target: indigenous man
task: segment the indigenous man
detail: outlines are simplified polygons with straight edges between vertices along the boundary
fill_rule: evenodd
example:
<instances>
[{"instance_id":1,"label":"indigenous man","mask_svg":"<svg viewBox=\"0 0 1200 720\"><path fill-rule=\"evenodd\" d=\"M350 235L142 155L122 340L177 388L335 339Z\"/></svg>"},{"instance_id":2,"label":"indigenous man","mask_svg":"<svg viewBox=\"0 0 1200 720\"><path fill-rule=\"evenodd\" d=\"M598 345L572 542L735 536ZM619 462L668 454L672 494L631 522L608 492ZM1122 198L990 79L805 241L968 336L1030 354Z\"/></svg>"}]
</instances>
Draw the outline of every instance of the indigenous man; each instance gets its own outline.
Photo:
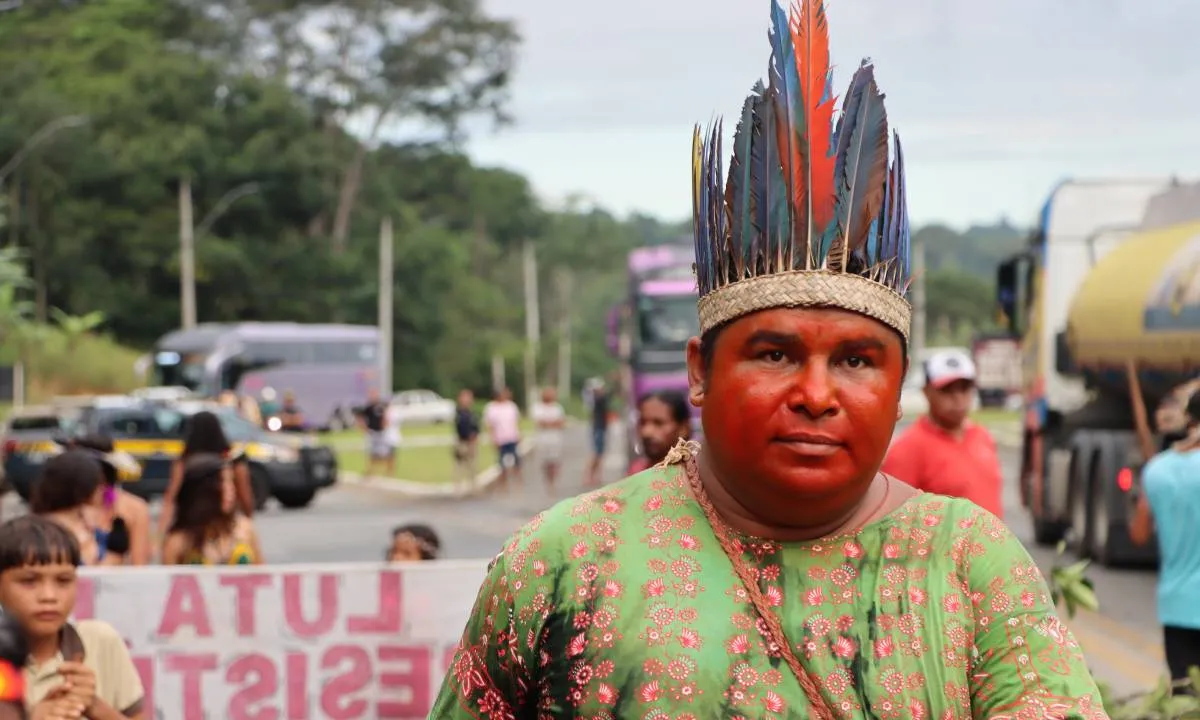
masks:
<instances>
[{"instance_id":1,"label":"indigenous man","mask_svg":"<svg viewBox=\"0 0 1200 720\"><path fill-rule=\"evenodd\" d=\"M715 718L1105 718L1098 694L1075 639L1055 615L1044 580L1021 545L994 516L961 499L926 494L879 473L898 415L911 310L902 294L908 282L908 233L900 149L889 168L886 118L870 65L860 67L847 94L834 137L825 16L821 0L807 0L790 14L772 4L774 54L768 87L756 86L743 111L728 182L722 182L719 126L695 143L694 218L701 335L687 344L691 402L701 408L705 445L678 445L664 465L552 508L516 534L491 566L431 718L707 720Z\"/></svg>"}]
</instances>

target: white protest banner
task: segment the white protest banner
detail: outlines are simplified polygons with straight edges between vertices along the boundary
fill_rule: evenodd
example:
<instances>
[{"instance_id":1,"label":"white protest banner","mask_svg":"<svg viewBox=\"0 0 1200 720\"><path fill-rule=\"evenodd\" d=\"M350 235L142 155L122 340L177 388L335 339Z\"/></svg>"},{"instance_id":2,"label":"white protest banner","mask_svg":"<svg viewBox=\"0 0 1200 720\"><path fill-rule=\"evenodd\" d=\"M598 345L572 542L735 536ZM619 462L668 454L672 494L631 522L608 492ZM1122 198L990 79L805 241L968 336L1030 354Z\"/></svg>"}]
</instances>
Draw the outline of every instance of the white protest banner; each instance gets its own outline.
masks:
<instances>
[{"instance_id":1,"label":"white protest banner","mask_svg":"<svg viewBox=\"0 0 1200 720\"><path fill-rule=\"evenodd\" d=\"M365 720L369 718L423 719L427 716L486 571L486 561L445 561L400 565L356 564L217 568L163 567L86 570L81 577L75 619L97 618L111 624L125 637L146 689L148 708L154 707L153 717L168 720Z\"/></svg>"}]
</instances>

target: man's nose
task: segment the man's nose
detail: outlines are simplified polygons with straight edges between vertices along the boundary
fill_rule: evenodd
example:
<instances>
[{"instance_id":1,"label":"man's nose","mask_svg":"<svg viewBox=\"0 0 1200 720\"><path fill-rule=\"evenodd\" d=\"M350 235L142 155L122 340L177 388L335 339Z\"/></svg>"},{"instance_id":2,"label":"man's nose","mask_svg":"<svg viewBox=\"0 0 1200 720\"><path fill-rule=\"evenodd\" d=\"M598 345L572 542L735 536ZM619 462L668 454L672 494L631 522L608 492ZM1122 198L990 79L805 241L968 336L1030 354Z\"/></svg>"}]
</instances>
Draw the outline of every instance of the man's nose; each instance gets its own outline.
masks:
<instances>
[{"instance_id":1,"label":"man's nose","mask_svg":"<svg viewBox=\"0 0 1200 720\"><path fill-rule=\"evenodd\" d=\"M826 362L809 361L797 373L789 404L794 411L801 412L815 418L835 413L839 410L833 378Z\"/></svg>"}]
</instances>

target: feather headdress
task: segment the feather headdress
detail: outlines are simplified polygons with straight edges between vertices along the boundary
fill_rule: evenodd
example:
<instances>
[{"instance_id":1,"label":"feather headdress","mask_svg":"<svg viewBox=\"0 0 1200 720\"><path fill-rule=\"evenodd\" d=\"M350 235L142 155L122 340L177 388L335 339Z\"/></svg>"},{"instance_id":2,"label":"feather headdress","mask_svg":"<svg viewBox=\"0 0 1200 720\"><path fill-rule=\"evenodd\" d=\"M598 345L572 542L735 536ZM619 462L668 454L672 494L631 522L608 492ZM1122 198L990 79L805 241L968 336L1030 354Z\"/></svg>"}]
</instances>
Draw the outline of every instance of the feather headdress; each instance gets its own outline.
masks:
<instances>
[{"instance_id":1,"label":"feather headdress","mask_svg":"<svg viewBox=\"0 0 1200 720\"><path fill-rule=\"evenodd\" d=\"M696 127L693 144L693 218L701 329L706 331L744 314L776 307L838 307L871 316L908 337L912 309L904 297L910 277L909 236L902 155L898 135L895 139L895 158L889 166L889 132L882 94L876 84L872 65L864 60L852 79L835 126L827 22L823 0L793 0L789 13L772 0L772 54L767 84L757 83L743 105L727 177L723 168L722 123L718 120L706 132Z\"/></svg>"}]
</instances>

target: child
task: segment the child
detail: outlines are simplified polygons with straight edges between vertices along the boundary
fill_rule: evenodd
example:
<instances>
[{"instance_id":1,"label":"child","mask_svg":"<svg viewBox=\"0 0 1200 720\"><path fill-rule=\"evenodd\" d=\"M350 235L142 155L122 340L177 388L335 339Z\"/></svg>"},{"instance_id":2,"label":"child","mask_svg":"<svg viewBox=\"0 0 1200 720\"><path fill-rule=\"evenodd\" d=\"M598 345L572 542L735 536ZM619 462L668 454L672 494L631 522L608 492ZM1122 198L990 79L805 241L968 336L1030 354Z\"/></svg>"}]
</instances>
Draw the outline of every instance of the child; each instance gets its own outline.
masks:
<instances>
[{"instance_id":1,"label":"child","mask_svg":"<svg viewBox=\"0 0 1200 720\"><path fill-rule=\"evenodd\" d=\"M435 560L440 552L440 539L434 530L426 525L420 524L411 524L397 527L393 531L392 544L386 554L388 562L413 562Z\"/></svg>"},{"instance_id":2,"label":"child","mask_svg":"<svg viewBox=\"0 0 1200 720\"><path fill-rule=\"evenodd\" d=\"M142 474L142 468L138 461L126 453L115 451L112 439L103 435L95 434L70 439L62 443L68 448L80 449L91 452L102 466L104 481L101 502L94 510L92 521L98 541L108 538L111 533L123 526L129 537L129 550L124 557L125 562L132 565L147 565L150 560L151 545L150 538L151 517L148 502L121 488L120 483L138 481Z\"/></svg>"},{"instance_id":3,"label":"child","mask_svg":"<svg viewBox=\"0 0 1200 720\"><path fill-rule=\"evenodd\" d=\"M262 553L252 519L236 513L235 472L224 456L213 454L197 454L187 458L183 465L183 480L179 489L174 520L165 541L162 559L163 565L250 565L263 563Z\"/></svg>"},{"instance_id":4,"label":"child","mask_svg":"<svg viewBox=\"0 0 1200 720\"><path fill-rule=\"evenodd\" d=\"M126 718L143 718L144 689L122 637L109 625L98 620L85 620L74 624L67 622L75 604L77 569L81 563L80 549L72 533L58 523L36 516L22 516L0 525L0 608L20 626L29 649L29 663L24 672L26 707L32 718L85 718L89 720L122 720Z\"/></svg>"},{"instance_id":5,"label":"child","mask_svg":"<svg viewBox=\"0 0 1200 720\"><path fill-rule=\"evenodd\" d=\"M111 533L97 527L95 515L102 502L104 479L102 465L92 452L79 449L70 449L47 460L32 489L30 507L32 513L59 523L72 534L80 550L83 563L87 565L125 565L124 556L129 550L129 536L127 530Z\"/></svg>"}]
</instances>

